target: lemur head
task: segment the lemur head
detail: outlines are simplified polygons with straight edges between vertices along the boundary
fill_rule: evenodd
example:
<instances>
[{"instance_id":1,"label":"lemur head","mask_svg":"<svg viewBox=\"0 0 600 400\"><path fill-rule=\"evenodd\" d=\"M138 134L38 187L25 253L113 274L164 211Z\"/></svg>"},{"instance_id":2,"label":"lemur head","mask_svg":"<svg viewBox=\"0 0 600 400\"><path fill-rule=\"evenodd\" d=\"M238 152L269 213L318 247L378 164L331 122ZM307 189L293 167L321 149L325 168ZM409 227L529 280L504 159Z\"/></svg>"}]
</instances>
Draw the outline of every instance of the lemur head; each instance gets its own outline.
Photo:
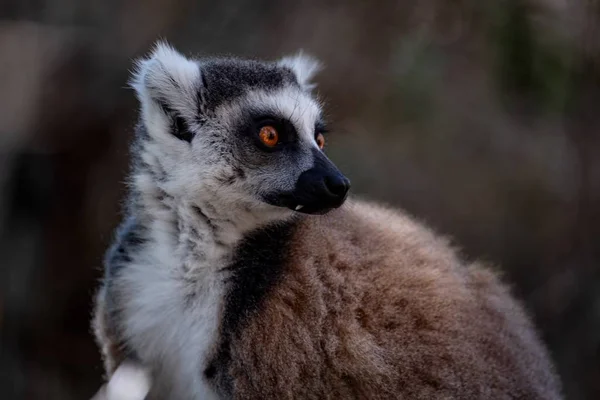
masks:
<instances>
[{"instance_id":1,"label":"lemur head","mask_svg":"<svg viewBox=\"0 0 600 400\"><path fill-rule=\"evenodd\" d=\"M318 62L301 54L275 62L264 62L235 59L188 59L166 44L159 43L149 57L140 61L131 82L141 103L141 162L164 191L192 202L209 200L229 205L235 204L250 210L290 214L294 211L312 214L326 212L343 204L350 186L349 181L323 153L325 128L320 105L311 94L311 79L318 68Z\"/></svg>"}]
</instances>

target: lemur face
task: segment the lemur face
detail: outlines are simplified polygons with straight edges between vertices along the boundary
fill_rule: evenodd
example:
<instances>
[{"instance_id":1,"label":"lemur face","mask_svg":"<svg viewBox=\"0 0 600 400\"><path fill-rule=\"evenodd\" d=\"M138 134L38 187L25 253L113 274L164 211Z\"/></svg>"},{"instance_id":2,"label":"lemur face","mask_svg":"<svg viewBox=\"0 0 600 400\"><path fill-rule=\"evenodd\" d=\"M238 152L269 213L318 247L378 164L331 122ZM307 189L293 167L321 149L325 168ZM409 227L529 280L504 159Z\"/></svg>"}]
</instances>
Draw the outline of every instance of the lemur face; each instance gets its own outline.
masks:
<instances>
[{"instance_id":1,"label":"lemur face","mask_svg":"<svg viewBox=\"0 0 600 400\"><path fill-rule=\"evenodd\" d=\"M161 186L170 194L182 196L192 201L210 196L212 200L234 203L252 209L283 210L307 213L324 213L343 204L350 186L349 181L323 153L325 127L320 106L310 93L311 86L309 81L318 68L317 62L300 55L273 63L231 59L189 60L166 45L159 44L150 58L140 62L132 83L142 104L142 122L146 130L143 159L162 176Z\"/></svg>"}]
</instances>

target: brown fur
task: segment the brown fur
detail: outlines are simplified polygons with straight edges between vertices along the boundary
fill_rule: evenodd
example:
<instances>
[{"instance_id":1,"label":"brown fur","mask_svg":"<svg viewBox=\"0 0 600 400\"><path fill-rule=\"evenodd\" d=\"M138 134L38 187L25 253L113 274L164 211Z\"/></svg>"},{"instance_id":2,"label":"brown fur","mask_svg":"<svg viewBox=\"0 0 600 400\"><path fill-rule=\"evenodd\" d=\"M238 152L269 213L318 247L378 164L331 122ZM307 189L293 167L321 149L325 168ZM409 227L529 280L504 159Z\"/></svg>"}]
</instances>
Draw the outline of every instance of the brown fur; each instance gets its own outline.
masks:
<instances>
[{"instance_id":1,"label":"brown fur","mask_svg":"<svg viewBox=\"0 0 600 400\"><path fill-rule=\"evenodd\" d=\"M379 399L560 399L559 383L545 350L524 311L490 270L478 264L464 265L447 243L407 217L378 207L349 201L344 207L325 216L304 218L295 232L282 280L268 294L258 312L249 319L246 326L231 342L231 363L228 371L233 379L235 399L337 399L344 398Z\"/></svg>"}]
</instances>

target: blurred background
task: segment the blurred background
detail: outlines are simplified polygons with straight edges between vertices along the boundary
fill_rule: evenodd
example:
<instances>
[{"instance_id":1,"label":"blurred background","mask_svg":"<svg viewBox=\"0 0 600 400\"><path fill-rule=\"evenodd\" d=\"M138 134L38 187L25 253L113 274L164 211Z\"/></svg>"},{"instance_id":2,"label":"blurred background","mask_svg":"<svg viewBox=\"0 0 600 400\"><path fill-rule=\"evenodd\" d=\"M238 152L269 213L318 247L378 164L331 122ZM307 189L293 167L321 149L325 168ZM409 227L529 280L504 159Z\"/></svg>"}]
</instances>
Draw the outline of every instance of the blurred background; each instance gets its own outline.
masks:
<instances>
[{"instance_id":1,"label":"blurred background","mask_svg":"<svg viewBox=\"0 0 600 400\"><path fill-rule=\"evenodd\" d=\"M327 67L318 78L320 95L326 100L334 129L327 148L331 157L353 181L354 193L403 208L443 234L451 235L467 257L478 257L499 264L534 317L558 367L568 399L599 399L600 387L600 0L474 0L322 1L231 0L218 2L183 0L0 0L0 396L4 399L88 399L100 385L102 370L99 354L89 330L92 294L101 274L101 260L118 220L137 105L126 83L133 58L144 55L158 37L166 38L187 55L229 54L273 59L303 49L321 59Z\"/></svg>"}]
</instances>

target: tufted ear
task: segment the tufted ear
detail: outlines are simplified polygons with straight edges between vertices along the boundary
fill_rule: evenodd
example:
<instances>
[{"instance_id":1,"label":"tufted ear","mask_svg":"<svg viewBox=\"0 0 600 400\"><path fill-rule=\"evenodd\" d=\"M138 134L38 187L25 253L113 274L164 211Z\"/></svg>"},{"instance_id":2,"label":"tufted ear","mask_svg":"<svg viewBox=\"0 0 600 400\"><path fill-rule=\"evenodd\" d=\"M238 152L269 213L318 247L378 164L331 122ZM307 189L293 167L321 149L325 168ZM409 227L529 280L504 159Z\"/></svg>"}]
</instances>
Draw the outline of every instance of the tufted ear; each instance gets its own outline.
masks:
<instances>
[{"instance_id":1,"label":"tufted ear","mask_svg":"<svg viewBox=\"0 0 600 400\"><path fill-rule=\"evenodd\" d=\"M279 65L286 67L292 70L296 76L299 83L305 90L311 90L317 85L311 82L314 77L322 68L322 64L314 57L307 55L300 51L296 55L285 57L279 61Z\"/></svg>"},{"instance_id":2,"label":"tufted ear","mask_svg":"<svg viewBox=\"0 0 600 400\"><path fill-rule=\"evenodd\" d=\"M200 66L198 62L185 57L165 42L157 42L149 57L137 61L135 70L130 81L130 86L134 89L141 104L143 121L146 125L149 131L164 130L169 128L173 118L182 118L188 125L196 121L204 116L203 99L203 84Z\"/></svg>"}]
</instances>

